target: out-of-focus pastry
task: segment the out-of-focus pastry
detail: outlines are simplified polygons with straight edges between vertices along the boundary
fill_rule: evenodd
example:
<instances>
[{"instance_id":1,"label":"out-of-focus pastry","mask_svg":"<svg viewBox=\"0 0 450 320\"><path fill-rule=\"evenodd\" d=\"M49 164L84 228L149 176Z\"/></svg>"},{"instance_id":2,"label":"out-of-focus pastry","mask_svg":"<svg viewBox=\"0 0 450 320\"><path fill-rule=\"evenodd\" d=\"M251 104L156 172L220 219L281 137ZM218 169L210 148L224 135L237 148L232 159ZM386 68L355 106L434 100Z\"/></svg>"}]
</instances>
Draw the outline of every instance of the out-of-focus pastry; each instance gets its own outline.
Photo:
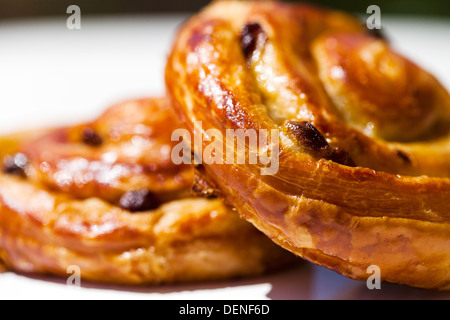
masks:
<instances>
[{"instance_id":1,"label":"out-of-focus pastry","mask_svg":"<svg viewBox=\"0 0 450 320\"><path fill-rule=\"evenodd\" d=\"M49 273L68 277L68 267L75 265L79 267L82 279L111 283L134 284L149 284L215 280L257 275L289 265L297 258L277 246L218 199L195 198L189 194L193 179L193 169L187 165L173 165L170 155L173 144L170 133L179 126L164 98L128 101L117 105L108 110L94 122L73 127L14 135L0 139L0 146L3 171L0 175L0 262L9 269L27 273Z\"/></svg>"}]
</instances>

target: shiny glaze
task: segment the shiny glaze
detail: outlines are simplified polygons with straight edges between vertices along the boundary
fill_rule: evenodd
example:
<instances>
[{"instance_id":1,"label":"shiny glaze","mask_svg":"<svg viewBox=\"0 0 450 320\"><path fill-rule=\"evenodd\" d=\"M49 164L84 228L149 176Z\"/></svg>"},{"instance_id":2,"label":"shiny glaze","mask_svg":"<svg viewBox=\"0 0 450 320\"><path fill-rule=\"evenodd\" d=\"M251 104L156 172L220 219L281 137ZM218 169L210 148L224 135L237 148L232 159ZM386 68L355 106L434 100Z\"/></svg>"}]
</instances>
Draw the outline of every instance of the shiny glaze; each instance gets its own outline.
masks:
<instances>
[{"instance_id":1,"label":"shiny glaze","mask_svg":"<svg viewBox=\"0 0 450 320\"><path fill-rule=\"evenodd\" d=\"M199 131L193 121L202 121L202 129L279 129L282 134L280 142L280 171L273 176L260 176L259 165L218 164L205 165L205 172L227 200L248 220L281 246L305 258L356 279L367 279L367 266L375 264L381 268L383 280L427 288L450 289L450 144L449 132L450 98L448 92L433 76L391 50L387 43L373 37L356 18L345 14L304 5L291 5L268 1L216 1L185 24L178 33L166 69L166 83L174 106L191 131ZM297 139L289 129L290 121L308 121L318 130L330 146L347 152L355 167L345 166L328 159ZM257 43L250 54L241 47L242 31L250 24L258 23L267 38Z\"/></svg>"},{"instance_id":2,"label":"shiny glaze","mask_svg":"<svg viewBox=\"0 0 450 320\"><path fill-rule=\"evenodd\" d=\"M184 191L191 185L193 177L192 169L186 165L174 165L169 154L176 143L170 140L170 133L180 126L168 107L165 99L143 99L123 102L110 108L94 122L67 128L56 129L44 135L26 142L20 150L28 156L31 166L28 175L29 180L40 183L54 190L66 192L78 198L97 196L117 204L121 196L128 191L146 189L160 195L163 199L168 200L172 197L177 197L177 193ZM100 143L86 143L86 131L90 137Z\"/></svg>"}]
</instances>

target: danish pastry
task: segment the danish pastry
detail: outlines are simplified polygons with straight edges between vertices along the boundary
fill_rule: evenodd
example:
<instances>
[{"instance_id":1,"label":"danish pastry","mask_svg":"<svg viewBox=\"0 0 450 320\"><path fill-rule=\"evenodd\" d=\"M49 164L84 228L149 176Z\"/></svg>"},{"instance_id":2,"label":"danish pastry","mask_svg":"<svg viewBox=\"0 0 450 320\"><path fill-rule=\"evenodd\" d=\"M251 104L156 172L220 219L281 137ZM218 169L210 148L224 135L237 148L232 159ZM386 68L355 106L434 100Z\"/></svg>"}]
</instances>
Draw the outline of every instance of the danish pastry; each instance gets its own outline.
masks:
<instances>
[{"instance_id":1,"label":"danish pastry","mask_svg":"<svg viewBox=\"0 0 450 320\"><path fill-rule=\"evenodd\" d=\"M170 138L171 129L178 127L166 100L161 98L129 101L117 105L108 110L94 122L72 127L13 135L0 139L3 171L0 175L0 261L9 269L27 273L47 273L66 276L70 266L78 266L81 278L93 281L124 284L152 284L226 279L235 277L256 275L288 265L297 260L292 254L274 244L250 224L242 219L219 199L192 198L189 191L194 177L191 166L172 164L170 151L174 143Z\"/></svg>"},{"instance_id":2,"label":"danish pastry","mask_svg":"<svg viewBox=\"0 0 450 320\"><path fill-rule=\"evenodd\" d=\"M302 257L354 279L368 279L368 266L377 265L383 280L425 288L450 289L450 98L448 92L435 77L393 50L387 42L370 32L355 17L339 12L306 5L297 5L266 1L216 1L185 23L178 32L166 68L166 84L174 107L192 133L207 136L210 129L217 130L225 137L226 130L276 130L279 134L279 169L275 174L263 175L260 169L265 167L265 163L204 163L201 174L209 179L211 185L249 221L279 245ZM223 145L225 149L237 149L235 143L224 138ZM211 139L203 139L199 151L204 151ZM244 153L251 151L248 143Z\"/></svg>"}]
</instances>

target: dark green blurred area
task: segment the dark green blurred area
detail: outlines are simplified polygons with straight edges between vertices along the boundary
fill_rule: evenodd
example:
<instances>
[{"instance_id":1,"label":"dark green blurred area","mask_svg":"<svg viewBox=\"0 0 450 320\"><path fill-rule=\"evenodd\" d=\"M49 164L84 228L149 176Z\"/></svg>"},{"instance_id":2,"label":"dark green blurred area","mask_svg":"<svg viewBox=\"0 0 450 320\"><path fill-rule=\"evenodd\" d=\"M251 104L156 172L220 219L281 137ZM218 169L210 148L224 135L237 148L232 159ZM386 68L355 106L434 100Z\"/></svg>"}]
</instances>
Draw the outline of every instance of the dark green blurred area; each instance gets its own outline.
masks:
<instances>
[{"instance_id":1,"label":"dark green blurred area","mask_svg":"<svg viewBox=\"0 0 450 320\"><path fill-rule=\"evenodd\" d=\"M160 12L195 12L210 2L209 0L112 0L108 1L88 0L0 0L0 19L27 18L45 16L66 15L66 8L70 5L78 5L81 9L82 14L132 14ZM358 14L365 14L366 10L369 5L378 5L381 9L382 14L419 15L450 17L450 0L396 0L392 1L384 0L373 1L357 0L342 0L338 1L324 0L312 0L307 2L323 5L332 8L339 9ZM294 0L288 2L300 2Z\"/></svg>"}]
</instances>

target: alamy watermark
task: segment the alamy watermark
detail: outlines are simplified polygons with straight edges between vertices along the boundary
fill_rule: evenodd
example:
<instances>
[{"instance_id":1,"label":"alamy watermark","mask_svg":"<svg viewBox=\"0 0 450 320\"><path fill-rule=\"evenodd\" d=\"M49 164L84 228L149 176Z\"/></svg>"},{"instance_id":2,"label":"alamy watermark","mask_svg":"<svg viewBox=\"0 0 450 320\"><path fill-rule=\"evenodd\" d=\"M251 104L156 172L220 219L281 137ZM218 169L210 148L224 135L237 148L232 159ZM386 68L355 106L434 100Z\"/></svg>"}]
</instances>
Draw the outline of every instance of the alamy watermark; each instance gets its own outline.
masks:
<instances>
[{"instance_id":1,"label":"alamy watermark","mask_svg":"<svg viewBox=\"0 0 450 320\"><path fill-rule=\"evenodd\" d=\"M69 287L79 288L81 285L81 270L79 266L75 265L71 265L67 267L66 273L71 275L67 278L66 285Z\"/></svg>"},{"instance_id":2,"label":"alamy watermark","mask_svg":"<svg viewBox=\"0 0 450 320\"><path fill-rule=\"evenodd\" d=\"M262 166L260 170L261 175L273 175L277 173L279 169L279 138L280 134L278 129L267 130L265 129L227 129L224 137L219 129L208 129L203 131L201 121L194 121L195 128L193 138L188 130L184 129L175 129L171 136L171 141L180 141L171 151L171 158L174 164L192 164L196 165L201 164L253 164Z\"/></svg>"},{"instance_id":3,"label":"alamy watermark","mask_svg":"<svg viewBox=\"0 0 450 320\"><path fill-rule=\"evenodd\" d=\"M381 270L379 266L375 265L370 265L367 269L367 274L371 274L368 278L366 282L367 288L370 290L377 289L381 289Z\"/></svg>"},{"instance_id":4,"label":"alamy watermark","mask_svg":"<svg viewBox=\"0 0 450 320\"><path fill-rule=\"evenodd\" d=\"M366 23L366 25L369 30L377 29L381 29L381 10L379 6L375 5L371 5L367 8L366 13L368 14L372 14L367 18Z\"/></svg>"},{"instance_id":5,"label":"alamy watermark","mask_svg":"<svg viewBox=\"0 0 450 320\"><path fill-rule=\"evenodd\" d=\"M68 14L72 14L67 18L66 25L69 30L77 30L81 29L81 10L79 6L75 5L71 5L67 8L66 13Z\"/></svg>"}]
</instances>

